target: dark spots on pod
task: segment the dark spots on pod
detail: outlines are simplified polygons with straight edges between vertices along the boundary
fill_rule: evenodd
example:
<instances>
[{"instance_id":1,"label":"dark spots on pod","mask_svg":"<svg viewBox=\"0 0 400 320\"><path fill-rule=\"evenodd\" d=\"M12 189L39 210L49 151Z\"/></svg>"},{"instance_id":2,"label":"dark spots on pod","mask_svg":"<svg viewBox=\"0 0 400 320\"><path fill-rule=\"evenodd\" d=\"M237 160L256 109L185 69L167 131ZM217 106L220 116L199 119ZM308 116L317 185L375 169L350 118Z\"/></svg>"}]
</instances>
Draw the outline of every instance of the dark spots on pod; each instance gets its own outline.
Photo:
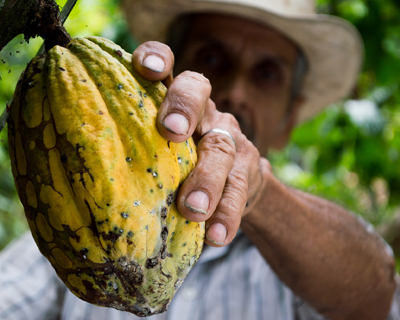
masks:
<instances>
[{"instance_id":1,"label":"dark spots on pod","mask_svg":"<svg viewBox=\"0 0 400 320\"><path fill-rule=\"evenodd\" d=\"M81 81L85 83L87 82L87 79L82 79Z\"/></svg>"},{"instance_id":2,"label":"dark spots on pod","mask_svg":"<svg viewBox=\"0 0 400 320\"><path fill-rule=\"evenodd\" d=\"M158 158L157 154L155 154L154 157L157 158Z\"/></svg>"},{"instance_id":3,"label":"dark spots on pod","mask_svg":"<svg viewBox=\"0 0 400 320\"><path fill-rule=\"evenodd\" d=\"M110 181L114 181L114 178L111 178Z\"/></svg>"},{"instance_id":4,"label":"dark spots on pod","mask_svg":"<svg viewBox=\"0 0 400 320\"><path fill-rule=\"evenodd\" d=\"M182 158L178 157L177 159L179 164L180 163L182 162Z\"/></svg>"},{"instance_id":5,"label":"dark spots on pod","mask_svg":"<svg viewBox=\"0 0 400 320\"><path fill-rule=\"evenodd\" d=\"M61 156L61 161L65 163L68 161L68 158L65 154Z\"/></svg>"},{"instance_id":6,"label":"dark spots on pod","mask_svg":"<svg viewBox=\"0 0 400 320\"><path fill-rule=\"evenodd\" d=\"M98 87L101 87L103 84L102 83L98 83Z\"/></svg>"},{"instance_id":7,"label":"dark spots on pod","mask_svg":"<svg viewBox=\"0 0 400 320\"><path fill-rule=\"evenodd\" d=\"M103 115L104 113L104 112L100 110L99 113L99 115Z\"/></svg>"},{"instance_id":8,"label":"dark spots on pod","mask_svg":"<svg viewBox=\"0 0 400 320\"><path fill-rule=\"evenodd\" d=\"M138 105L140 109L141 108L144 106L144 105L142 100L141 99Z\"/></svg>"},{"instance_id":9,"label":"dark spots on pod","mask_svg":"<svg viewBox=\"0 0 400 320\"><path fill-rule=\"evenodd\" d=\"M167 247L168 246L164 245L161 250L161 259L164 259L168 256Z\"/></svg>"},{"instance_id":10,"label":"dark spots on pod","mask_svg":"<svg viewBox=\"0 0 400 320\"><path fill-rule=\"evenodd\" d=\"M168 257L172 258L173 256L173 254L172 253L168 253Z\"/></svg>"},{"instance_id":11,"label":"dark spots on pod","mask_svg":"<svg viewBox=\"0 0 400 320\"><path fill-rule=\"evenodd\" d=\"M159 184L158 187L159 189L163 189L163 185L161 184Z\"/></svg>"},{"instance_id":12,"label":"dark spots on pod","mask_svg":"<svg viewBox=\"0 0 400 320\"><path fill-rule=\"evenodd\" d=\"M120 57L124 56L123 55L122 51L120 50L116 50L116 54Z\"/></svg>"},{"instance_id":13,"label":"dark spots on pod","mask_svg":"<svg viewBox=\"0 0 400 320\"><path fill-rule=\"evenodd\" d=\"M187 139L186 141L185 141L187 146L189 146L189 143Z\"/></svg>"},{"instance_id":14,"label":"dark spots on pod","mask_svg":"<svg viewBox=\"0 0 400 320\"><path fill-rule=\"evenodd\" d=\"M59 70L63 72L67 71L62 67L59 67Z\"/></svg>"},{"instance_id":15,"label":"dark spots on pod","mask_svg":"<svg viewBox=\"0 0 400 320\"><path fill-rule=\"evenodd\" d=\"M187 220L185 222L187 225L191 222Z\"/></svg>"},{"instance_id":16,"label":"dark spots on pod","mask_svg":"<svg viewBox=\"0 0 400 320\"><path fill-rule=\"evenodd\" d=\"M104 223L104 221L98 221L97 224L99 226L103 225Z\"/></svg>"},{"instance_id":17,"label":"dark spots on pod","mask_svg":"<svg viewBox=\"0 0 400 320\"><path fill-rule=\"evenodd\" d=\"M182 244L182 247L184 247L188 244L186 242Z\"/></svg>"},{"instance_id":18,"label":"dark spots on pod","mask_svg":"<svg viewBox=\"0 0 400 320\"><path fill-rule=\"evenodd\" d=\"M4 65L6 63L2 58L1 60L3 63Z\"/></svg>"},{"instance_id":19,"label":"dark spots on pod","mask_svg":"<svg viewBox=\"0 0 400 320\"><path fill-rule=\"evenodd\" d=\"M129 112L129 116L130 114L131 116L135 114L133 112Z\"/></svg>"},{"instance_id":20,"label":"dark spots on pod","mask_svg":"<svg viewBox=\"0 0 400 320\"><path fill-rule=\"evenodd\" d=\"M29 88L33 88L35 86L35 82L33 81L29 82L28 81L28 86Z\"/></svg>"},{"instance_id":21,"label":"dark spots on pod","mask_svg":"<svg viewBox=\"0 0 400 320\"><path fill-rule=\"evenodd\" d=\"M121 235L121 234L116 232L110 231L108 233L102 232L100 234L104 240L109 240L113 243L114 243L118 240ZM108 255L110 253L106 251ZM117 230L115 231L118 231L118 227ZM109 249L108 251L110 251Z\"/></svg>"},{"instance_id":22,"label":"dark spots on pod","mask_svg":"<svg viewBox=\"0 0 400 320\"><path fill-rule=\"evenodd\" d=\"M174 198L174 194L171 192L167 197L166 202L168 206L172 206L171 205L173 202Z\"/></svg>"},{"instance_id":23,"label":"dark spots on pod","mask_svg":"<svg viewBox=\"0 0 400 320\"><path fill-rule=\"evenodd\" d=\"M118 261L118 266L120 270L128 276L131 281L137 284L140 284L143 280L143 272L140 265L135 261L129 260L125 257L121 257Z\"/></svg>"},{"instance_id":24,"label":"dark spots on pod","mask_svg":"<svg viewBox=\"0 0 400 320\"><path fill-rule=\"evenodd\" d=\"M153 193L155 191L152 189L150 189L150 192Z\"/></svg>"},{"instance_id":25,"label":"dark spots on pod","mask_svg":"<svg viewBox=\"0 0 400 320\"><path fill-rule=\"evenodd\" d=\"M190 152L191 153L193 153L193 149L191 147Z\"/></svg>"},{"instance_id":26,"label":"dark spots on pod","mask_svg":"<svg viewBox=\"0 0 400 320\"><path fill-rule=\"evenodd\" d=\"M132 231L130 231L127 233L127 237L129 238L132 238L134 234Z\"/></svg>"},{"instance_id":27,"label":"dark spots on pod","mask_svg":"<svg viewBox=\"0 0 400 320\"><path fill-rule=\"evenodd\" d=\"M125 231L124 230L119 228L116 226L115 228L114 226L114 231L117 235L118 233L121 234Z\"/></svg>"},{"instance_id":28,"label":"dark spots on pod","mask_svg":"<svg viewBox=\"0 0 400 320\"><path fill-rule=\"evenodd\" d=\"M143 97L142 91L139 90L138 92L141 98L142 97Z\"/></svg>"},{"instance_id":29,"label":"dark spots on pod","mask_svg":"<svg viewBox=\"0 0 400 320\"><path fill-rule=\"evenodd\" d=\"M123 85L122 84L118 84L117 88L119 89L117 90L121 90L123 87Z\"/></svg>"},{"instance_id":30,"label":"dark spots on pod","mask_svg":"<svg viewBox=\"0 0 400 320\"><path fill-rule=\"evenodd\" d=\"M152 176L153 174L153 177L157 177L158 176L157 172L153 172Z\"/></svg>"},{"instance_id":31,"label":"dark spots on pod","mask_svg":"<svg viewBox=\"0 0 400 320\"><path fill-rule=\"evenodd\" d=\"M140 309L140 311L138 311L137 315L140 317L146 317L151 315L152 314L149 308L144 308ZM145 301L141 302L138 298L138 303L140 304L144 304Z\"/></svg>"},{"instance_id":32,"label":"dark spots on pod","mask_svg":"<svg viewBox=\"0 0 400 320\"><path fill-rule=\"evenodd\" d=\"M147 171L149 173L153 172L152 171L152 169L151 168L147 168L146 172Z\"/></svg>"},{"instance_id":33,"label":"dark spots on pod","mask_svg":"<svg viewBox=\"0 0 400 320\"><path fill-rule=\"evenodd\" d=\"M145 92L144 95L145 99L147 96L147 94Z\"/></svg>"},{"instance_id":34,"label":"dark spots on pod","mask_svg":"<svg viewBox=\"0 0 400 320\"><path fill-rule=\"evenodd\" d=\"M170 141L167 142L168 148L170 148Z\"/></svg>"},{"instance_id":35,"label":"dark spots on pod","mask_svg":"<svg viewBox=\"0 0 400 320\"><path fill-rule=\"evenodd\" d=\"M148 230L148 225L147 226L146 224L145 229Z\"/></svg>"},{"instance_id":36,"label":"dark spots on pod","mask_svg":"<svg viewBox=\"0 0 400 320\"><path fill-rule=\"evenodd\" d=\"M167 238L168 234L168 228L165 226L164 226L161 232L161 237L164 242Z\"/></svg>"},{"instance_id":37,"label":"dark spots on pod","mask_svg":"<svg viewBox=\"0 0 400 320\"><path fill-rule=\"evenodd\" d=\"M126 159L127 162L131 162L132 160L132 158L128 157Z\"/></svg>"},{"instance_id":38,"label":"dark spots on pod","mask_svg":"<svg viewBox=\"0 0 400 320\"><path fill-rule=\"evenodd\" d=\"M87 259L87 255L89 251L87 248L83 248L80 252L80 255L81 253L83 259Z\"/></svg>"},{"instance_id":39,"label":"dark spots on pod","mask_svg":"<svg viewBox=\"0 0 400 320\"><path fill-rule=\"evenodd\" d=\"M166 219L168 210L167 207L162 207L161 210L161 217L162 219Z\"/></svg>"},{"instance_id":40,"label":"dark spots on pod","mask_svg":"<svg viewBox=\"0 0 400 320\"><path fill-rule=\"evenodd\" d=\"M156 257L152 258L147 259L146 263L146 267L147 269L151 269L155 267L158 263L158 258Z\"/></svg>"},{"instance_id":41,"label":"dark spots on pod","mask_svg":"<svg viewBox=\"0 0 400 320\"><path fill-rule=\"evenodd\" d=\"M108 203L105 205L108 207L111 205Z\"/></svg>"},{"instance_id":42,"label":"dark spots on pod","mask_svg":"<svg viewBox=\"0 0 400 320\"><path fill-rule=\"evenodd\" d=\"M125 212L122 212L121 215L122 218L127 219L129 216L129 214Z\"/></svg>"},{"instance_id":43,"label":"dark spots on pod","mask_svg":"<svg viewBox=\"0 0 400 320\"><path fill-rule=\"evenodd\" d=\"M140 205L140 201L139 200L135 200L137 201L134 201L134 205L135 207Z\"/></svg>"},{"instance_id":44,"label":"dark spots on pod","mask_svg":"<svg viewBox=\"0 0 400 320\"><path fill-rule=\"evenodd\" d=\"M189 165L189 160L186 160L185 164L186 162L186 165Z\"/></svg>"}]
</instances>

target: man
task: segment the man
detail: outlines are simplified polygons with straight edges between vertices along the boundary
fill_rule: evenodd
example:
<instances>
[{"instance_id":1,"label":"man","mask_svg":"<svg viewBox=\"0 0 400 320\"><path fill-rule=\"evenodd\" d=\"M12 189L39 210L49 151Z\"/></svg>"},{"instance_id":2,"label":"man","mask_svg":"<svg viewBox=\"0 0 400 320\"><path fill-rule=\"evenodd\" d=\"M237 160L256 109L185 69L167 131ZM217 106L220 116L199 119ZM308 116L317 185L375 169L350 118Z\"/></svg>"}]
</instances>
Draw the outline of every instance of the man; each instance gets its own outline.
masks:
<instances>
[{"instance_id":1,"label":"man","mask_svg":"<svg viewBox=\"0 0 400 320\"><path fill-rule=\"evenodd\" d=\"M142 75L151 80L164 80L170 89L159 111L158 126L160 133L170 141L183 142L193 135L198 143L199 163L181 187L177 201L180 214L193 221L206 221L206 249L173 300L167 313L154 316L153 319L350 319L386 319L400 319L400 315L392 301L395 288L393 258L379 238L358 219L333 203L285 186L274 177L268 161L263 157L270 148L281 148L287 143L291 131L298 119L304 121L328 104L345 95L353 86L359 69L362 50L358 34L347 23L332 17L321 17L314 14L312 1L203 0L126 0L124 5L134 33L140 40L158 40L170 43L176 54L176 78L172 77L174 56L168 46L158 42L146 42L133 53L133 64ZM16 243L24 254L14 265L6 264L12 260L12 248L6 250L0 262L2 273L13 267L17 270L5 281L0 281L0 296L8 306L0 311L1 319L134 319L131 315L111 309L95 307L78 299L65 289L28 236ZM35 293L15 294L17 284L34 288ZM35 266L23 268L25 261Z\"/></svg>"}]
</instances>

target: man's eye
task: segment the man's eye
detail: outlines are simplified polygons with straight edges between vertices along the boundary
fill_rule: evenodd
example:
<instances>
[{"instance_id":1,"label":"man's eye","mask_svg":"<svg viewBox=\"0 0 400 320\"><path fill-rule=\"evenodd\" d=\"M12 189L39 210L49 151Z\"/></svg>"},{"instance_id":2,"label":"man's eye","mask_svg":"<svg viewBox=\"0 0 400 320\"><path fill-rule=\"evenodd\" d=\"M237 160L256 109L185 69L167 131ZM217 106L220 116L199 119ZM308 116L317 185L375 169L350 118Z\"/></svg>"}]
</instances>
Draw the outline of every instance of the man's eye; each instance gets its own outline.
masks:
<instances>
[{"instance_id":1,"label":"man's eye","mask_svg":"<svg viewBox=\"0 0 400 320\"><path fill-rule=\"evenodd\" d=\"M211 66L215 66L219 64L220 63L220 59L216 54L212 53L205 53L202 58L203 62Z\"/></svg>"},{"instance_id":2,"label":"man's eye","mask_svg":"<svg viewBox=\"0 0 400 320\"><path fill-rule=\"evenodd\" d=\"M262 66L264 67L259 67L255 69L254 75L256 80L265 83L274 84L278 83L281 79L281 74L278 69L273 66Z\"/></svg>"},{"instance_id":3,"label":"man's eye","mask_svg":"<svg viewBox=\"0 0 400 320\"><path fill-rule=\"evenodd\" d=\"M277 76L275 72L271 70L261 70L259 73L259 77L265 80L268 80L273 81L277 80Z\"/></svg>"},{"instance_id":4,"label":"man's eye","mask_svg":"<svg viewBox=\"0 0 400 320\"><path fill-rule=\"evenodd\" d=\"M222 72L227 68L228 60L226 56L219 48L215 48L215 46L207 46L200 49L195 56L195 63L200 71L206 74L209 73L218 73Z\"/></svg>"},{"instance_id":5,"label":"man's eye","mask_svg":"<svg viewBox=\"0 0 400 320\"><path fill-rule=\"evenodd\" d=\"M213 68L217 68L221 66L223 62L220 54L217 53L212 51L204 51L200 53L199 52L198 59L199 63L203 65L204 67Z\"/></svg>"}]
</instances>

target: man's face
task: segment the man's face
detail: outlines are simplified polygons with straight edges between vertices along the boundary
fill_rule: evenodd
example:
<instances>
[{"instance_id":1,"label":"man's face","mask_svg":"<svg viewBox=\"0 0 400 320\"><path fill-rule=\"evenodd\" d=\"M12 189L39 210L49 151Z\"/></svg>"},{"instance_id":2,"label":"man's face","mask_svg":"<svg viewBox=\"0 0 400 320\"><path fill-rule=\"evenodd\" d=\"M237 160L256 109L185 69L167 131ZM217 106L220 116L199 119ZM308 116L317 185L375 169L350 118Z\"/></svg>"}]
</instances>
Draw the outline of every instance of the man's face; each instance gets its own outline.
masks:
<instances>
[{"instance_id":1,"label":"man's face","mask_svg":"<svg viewBox=\"0 0 400 320\"><path fill-rule=\"evenodd\" d=\"M210 80L212 87L211 97L219 111L233 114L240 124L242 131L255 145L264 156L270 147L280 148L285 145L295 120L294 115L301 101L294 101L293 112L288 114L293 73L298 53L297 47L291 42L275 31L255 23L235 17L218 15L199 15L193 19L185 42L176 63L176 71L190 70L202 73Z\"/></svg>"}]
</instances>

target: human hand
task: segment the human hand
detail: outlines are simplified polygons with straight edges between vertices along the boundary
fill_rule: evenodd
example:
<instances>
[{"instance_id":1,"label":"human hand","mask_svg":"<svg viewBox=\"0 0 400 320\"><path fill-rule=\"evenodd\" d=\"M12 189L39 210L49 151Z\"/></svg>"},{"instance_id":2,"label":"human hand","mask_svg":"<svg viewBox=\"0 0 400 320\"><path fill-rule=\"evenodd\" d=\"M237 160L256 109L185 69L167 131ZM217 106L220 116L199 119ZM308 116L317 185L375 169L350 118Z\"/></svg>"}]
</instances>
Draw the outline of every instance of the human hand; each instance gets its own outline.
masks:
<instances>
[{"instance_id":1,"label":"human hand","mask_svg":"<svg viewBox=\"0 0 400 320\"><path fill-rule=\"evenodd\" d=\"M159 109L157 123L160 134L170 141L177 143L184 142L192 136L197 144L198 162L196 166L180 188L177 200L178 210L186 219L197 222L206 221L206 243L212 246L223 246L231 242L237 233L243 214L247 213L249 208L245 210L246 204L250 203L251 208L261 192L262 181L261 168L270 168L267 159L260 158L260 154L253 144L243 135L235 118L231 114L218 112L215 105L210 98L211 86L207 78L197 72L185 71L173 78L172 71L174 63L174 56L169 47L158 42L146 42L138 47L134 52L132 58L133 65L140 75L149 80L156 81L162 80L168 88L165 99ZM221 129L229 134L211 131L216 128Z\"/></svg>"}]
</instances>

